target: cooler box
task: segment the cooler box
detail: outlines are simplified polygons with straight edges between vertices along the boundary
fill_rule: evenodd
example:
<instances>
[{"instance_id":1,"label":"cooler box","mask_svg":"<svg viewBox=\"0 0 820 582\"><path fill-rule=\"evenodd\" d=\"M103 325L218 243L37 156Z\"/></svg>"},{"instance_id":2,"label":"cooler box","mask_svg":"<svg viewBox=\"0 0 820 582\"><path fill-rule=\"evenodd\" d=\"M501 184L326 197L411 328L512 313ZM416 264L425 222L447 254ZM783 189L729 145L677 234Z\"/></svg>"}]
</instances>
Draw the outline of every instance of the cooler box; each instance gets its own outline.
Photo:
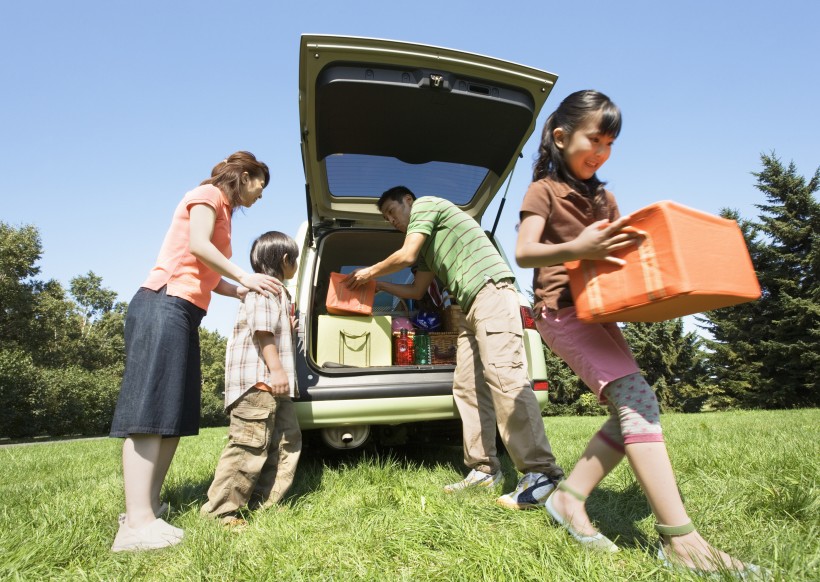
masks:
<instances>
[{"instance_id":1,"label":"cooler box","mask_svg":"<svg viewBox=\"0 0 820 582\"><path fill-rule=\"evenodd\" d=\"M757 299L761 291L745 241L737 223L669 201L661 201L632 213L629 226L646 234L638 244L611 254L628 262L623 267L602 261L582 260L565 263L570 279L570 285L579 320L590 322L656 322L711 310Z\"/></svg>"},{"instance_id":2,"label":"cooler box","mask_svg":"<svg viewBox=\"0 0 820 582\"><path fill-rule=\"evenodd\" d=\"M369 317L351 316L320 315L318 325L317 353L316 362L321 366L330 363L359 367L390 366L392 362L391 323L391 316L373 316Z\"/></svg>"}]
</instances>

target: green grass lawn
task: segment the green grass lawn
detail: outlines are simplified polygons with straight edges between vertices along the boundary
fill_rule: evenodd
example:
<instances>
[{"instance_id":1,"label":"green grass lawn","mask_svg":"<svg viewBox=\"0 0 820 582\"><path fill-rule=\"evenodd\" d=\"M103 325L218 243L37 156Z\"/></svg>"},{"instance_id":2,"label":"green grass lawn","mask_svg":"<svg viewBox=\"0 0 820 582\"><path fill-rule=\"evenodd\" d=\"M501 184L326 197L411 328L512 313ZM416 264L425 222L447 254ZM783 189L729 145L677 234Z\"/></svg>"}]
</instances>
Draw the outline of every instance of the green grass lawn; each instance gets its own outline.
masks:
<instances>
[{"instance_id":1,"label":"green grass lawn","mask_svg":"<svg viewBox=\"0 0 820 582\"><path fill-rule=\"evenodd\" d=\"M179 546L152 552L112 554L109 549L117 529L116 517L124 508L120 461L121 441L112 439L50 443L0 449L0 580L82 579L101 580L537 580L546 581L677 580L693 578L686 574L666 572L655 559L654 518L626 462L616 469L588 500L589 513L605 533L622 547L621 553L605 556L584 551L560 528L550 523L544 511L514 512L494 506L494 494L485 490L446 496L440 487L462 476L461 450L453 447L383 451L328 458L315 449L305 449L293 489L281 508L251 515L249 529L232 533L198 515L226 436L226 429L205 429L198 437L183 439L162 496L173 506L169 521L185 530L186 538ZM662 420L673 463L688 510L703 536L720 548L771 569L778 581L820 580L820 507L818 481L820 453L820 410L665 415ZM547 432L560 463L569 470L604 417L546 418ZM505 456L505 482L499 493L513 489L518 477Z\"/></svg>"}]
</instances>

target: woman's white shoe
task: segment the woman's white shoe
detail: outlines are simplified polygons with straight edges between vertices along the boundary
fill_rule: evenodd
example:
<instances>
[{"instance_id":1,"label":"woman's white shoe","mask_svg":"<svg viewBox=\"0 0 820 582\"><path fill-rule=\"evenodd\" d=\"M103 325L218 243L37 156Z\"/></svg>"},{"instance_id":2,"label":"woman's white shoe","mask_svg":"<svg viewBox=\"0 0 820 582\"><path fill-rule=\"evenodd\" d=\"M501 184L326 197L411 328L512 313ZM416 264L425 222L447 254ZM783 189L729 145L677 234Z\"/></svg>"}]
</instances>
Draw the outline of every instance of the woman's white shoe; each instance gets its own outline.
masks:
<instances>
[{"instance_id":1,"label":"woman's white shoe","mask_svg":"<svg viewBox=\"0 0 820 582\"><path fill-rule=\"evenodd\" d=\"M131 529L125 521L119 523L119 529L111 549L112 552L133 551L162 548L178 544L182 541L184 534L183 530L177 528L158 518L147 525L136 529Z\"/></svg>"}]
</instances>

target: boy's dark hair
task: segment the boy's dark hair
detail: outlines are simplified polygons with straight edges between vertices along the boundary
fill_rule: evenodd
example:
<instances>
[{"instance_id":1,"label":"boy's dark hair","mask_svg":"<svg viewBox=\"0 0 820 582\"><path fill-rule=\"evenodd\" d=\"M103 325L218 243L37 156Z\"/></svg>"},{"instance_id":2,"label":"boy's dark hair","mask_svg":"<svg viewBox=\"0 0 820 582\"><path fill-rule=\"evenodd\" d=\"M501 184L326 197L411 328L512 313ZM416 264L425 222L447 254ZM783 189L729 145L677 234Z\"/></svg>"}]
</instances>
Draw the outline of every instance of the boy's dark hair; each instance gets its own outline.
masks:
<instances>
[{"instance_id":1,"label":"boy's dark hair","mask_svg":"<svg viewBox=\"0 0 820 582\"><path fill-rule=\"evenodd\" d=\"M254 272L266 274L275 277L281 281L284 276L283 264L285 260L285 254L287 254L288 263L294 265L299 255L299 249L295 240L286 234L276 231L270 231L261 235L254 241L250 253L250 263Z\"/></svg>"},{"instance_id":2,"label":"boy's dark hair","mask_svg":"<svg viewBox=\"0 0 820 582\"><path fill-rule=\"evenodd\" d=\"M410 195L414 201L416 198L415 194L407 187L400 185L389 189L382 194L377 203L377 207L381 211L384 204L391 200L396 202L401 203L405 195Z\"/></svg>"},{"instance_id":3,"label":"boy's dark hair","mask_svg":"<svg viewBox=\"0 0 820 582\"><path fill-rule=\"evenodd\" d=\"M621 129L621 113L618 107L604 94L594 90L582 90L571 94L564 99L556 110L549 116L544 126L537 159L534 165L532 181L537 181L549 176L565 183L582 194L587 188L575 178L567 167L560 149L555 145L553 133L556 128L562 128L569 138L588 117L601 112L601 118L598 130L601 134L617 138Z\"/></svg>"}]
</instances>

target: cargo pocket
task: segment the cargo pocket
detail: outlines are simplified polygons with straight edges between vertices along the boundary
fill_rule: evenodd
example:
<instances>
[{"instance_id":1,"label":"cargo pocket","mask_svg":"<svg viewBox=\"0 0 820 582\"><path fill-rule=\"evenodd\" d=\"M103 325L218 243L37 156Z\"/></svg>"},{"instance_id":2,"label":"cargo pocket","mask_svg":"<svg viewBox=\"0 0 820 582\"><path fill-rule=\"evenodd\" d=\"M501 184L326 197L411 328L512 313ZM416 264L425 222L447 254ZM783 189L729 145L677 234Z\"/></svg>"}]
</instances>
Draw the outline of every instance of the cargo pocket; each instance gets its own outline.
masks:
<instances>
[{"instance_id":1,"label":"cargo pocket","mask_svg":"<svg viewBox=\"0 0 820 582\"><path fill-rule=\"evenodd\" d=\"M489 365L485 367L485 374L492 374L492 381L504 392L524 387L529 385L523 350L523 329L518 321L489 321L486 327L487 347Z\"/></svg>"},{"instance_id":2,"label":"cargo pocket","mask_svg":"<svg viewBox=\"0 0 820 582\"><path fill-rule=\"evenodd\" d=\"M497 384L503 392L508 392L512 390L523 388L529 384L524 367L523 362L503 362L491 364L489 372L494 376Z\"/></svg>"},{"instance_id":3,"label":"cargo pocket","mask_svg":"<svg viewBox=\"0 0 820 582\"><path fill-rule=\"evenodd\" d=\"M271 412L268 408L246 407L239 406L231 412L232 418L230 429L229 438L234 444L244 446L251 448L261 448L266 446L268 438L268 418Z\"/></svg>"}]
</instances>

